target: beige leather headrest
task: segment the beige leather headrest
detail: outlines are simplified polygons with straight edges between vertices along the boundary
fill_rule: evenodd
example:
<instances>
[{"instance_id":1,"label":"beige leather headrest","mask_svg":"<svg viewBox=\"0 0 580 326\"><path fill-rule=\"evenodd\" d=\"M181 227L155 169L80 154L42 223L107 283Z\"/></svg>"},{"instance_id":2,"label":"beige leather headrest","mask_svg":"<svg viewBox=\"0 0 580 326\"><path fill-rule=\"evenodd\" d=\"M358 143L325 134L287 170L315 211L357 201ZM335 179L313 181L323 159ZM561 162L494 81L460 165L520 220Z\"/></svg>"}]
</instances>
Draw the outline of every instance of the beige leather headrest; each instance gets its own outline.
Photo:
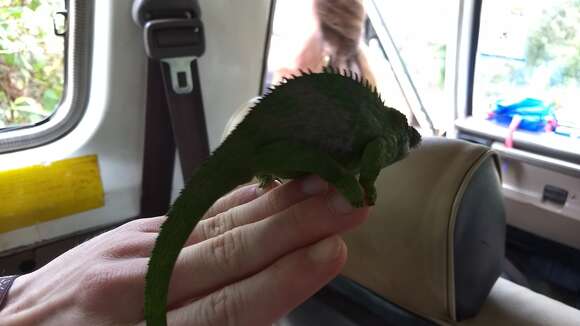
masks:
<instances>
[{"instance_id":1,"label":"beige leather headrest","mask_svg":"<svg viewBox=\"0 0 580 326\"><path fill-rule=\"evenodd\" d=\"M349 251L349 258L343 274L407 310L434 320L451 321L471 317L477 313L501 271L501 263L504 253L505 220L503 208L497 156L485 147L456 140L432 137L427 139L404 160L383 170L377 181L378 199L369 219L365 224L345 236Z\"/></svg>"},{"instance_id":2,"label":"beige leather headrest","mask_svg":"<svg viewBox=\"0 0 580 326\"><path fill-rule=\"evenodd\" d=\"M244 118L249 112L251 108L257 104L261 97L254 97L245 103L234 111L224 128L221 139L222 143L225 139L235 128Z\"/></svg>"}]
</instances>

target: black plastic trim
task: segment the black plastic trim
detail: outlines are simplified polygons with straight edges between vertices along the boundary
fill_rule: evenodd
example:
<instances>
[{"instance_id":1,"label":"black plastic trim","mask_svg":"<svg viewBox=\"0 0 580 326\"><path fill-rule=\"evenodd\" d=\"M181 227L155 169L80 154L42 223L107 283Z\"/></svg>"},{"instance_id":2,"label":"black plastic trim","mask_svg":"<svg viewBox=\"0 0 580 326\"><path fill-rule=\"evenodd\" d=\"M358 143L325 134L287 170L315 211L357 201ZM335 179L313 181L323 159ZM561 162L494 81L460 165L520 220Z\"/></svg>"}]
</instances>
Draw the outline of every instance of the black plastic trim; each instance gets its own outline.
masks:
<instances>
[{"instance_id":1,"label":"black plastic trim","mask_svg":"<svg viewBox=\"0 0 580 326\"><path fill-rule=\"evenodd\" d=\"M530 255L538 255L548 257L575 269L580 273L580 250L564 245L528 232L512 226L507 226L507 239L506 241L508 250L510 249L514 249L528 253Z\"/></svg>"},{"instance_id":2,"label":"black plastic trim","mask_svg":"<svg viewBox=\"0 0 580 326\"><path fill-rule=\"evenodd\" d=\"M467 102L466 115L471 117L473 109L473 93L475 73L475 69L479 36L481 15L482 3L483 0L474 0L474 6L472 16L472 21L470 43L468 60L467 83Z\"/></svg>"},{"instance_id":3,"label":"black plastic trim","mask_svg":"<svg viewBox=\"0 0 580 326\"><path fill-rule=\"evenodd\" d=\"M266 77L268 66L268 58L270 50L271 40L273 25L275 11L277 3L277 0L272 0L270 3L269 14L268 19L268 23L265 35L265 40L263 52L262 61L261 76L258 93L260 96L265 91L266 85L265 86L266 81Z\"/></svg>"},{"instance_id":4,"label":"black plastic trim","mask_svg":"<svg viewBox=\"0 0 580 326\"><path fill-rule=\"evenodd\" d=\"M431 326L436 324L404 309L392 303L373 291L344 276L338 276L303 304L290 313L286 318L284 325L334 325L338 326L367 325L419 326Z\"/></svg>"},{"instance_id":5,"label":"black plastic trim","mask_svg":"<svg viewBox=\"0 0 580 326\"><path fill-rule=\"evenodd\" d=\"M549 201L557 204L561 206L564 206L568 198L569 192L565 189L556 186L550 185L545 185L543 192L542 201Z\"/></svg>"}]
</instances>

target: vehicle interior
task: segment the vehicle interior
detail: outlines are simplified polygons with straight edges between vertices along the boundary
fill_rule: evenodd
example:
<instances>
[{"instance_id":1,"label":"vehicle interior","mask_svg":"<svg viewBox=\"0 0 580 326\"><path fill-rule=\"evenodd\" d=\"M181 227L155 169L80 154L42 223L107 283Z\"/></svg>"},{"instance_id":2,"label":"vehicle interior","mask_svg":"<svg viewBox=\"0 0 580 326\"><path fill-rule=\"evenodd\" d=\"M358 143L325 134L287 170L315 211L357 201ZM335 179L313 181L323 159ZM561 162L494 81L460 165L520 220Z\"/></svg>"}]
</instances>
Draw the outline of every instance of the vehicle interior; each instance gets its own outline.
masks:
<instances>
[{"instance_id":1,"label":"vehicle interior","mask_svg":"<svg viewBox=\"0 0 580 326\"><path fill-rule=\"evenodd\" d=\"M383 169L376 183L378 197L367 222L343 236L348 248L348 260L342 274L276 324L285 326L296 325L580 325L580 2L576 0L533 1L523 0L449 0L441 1L341 0L334 8L362 6L364 14L355 44L365 56L385 104L402 112L424 139L405 159ZM86 240L138 218L164 215L196 168L215 150L240 120L240 114L283 79L300 73L296 59L319 22L312 14L313 0L172 0L0 0L0 275L28 274Z\"/></svg>"}]
</instances>

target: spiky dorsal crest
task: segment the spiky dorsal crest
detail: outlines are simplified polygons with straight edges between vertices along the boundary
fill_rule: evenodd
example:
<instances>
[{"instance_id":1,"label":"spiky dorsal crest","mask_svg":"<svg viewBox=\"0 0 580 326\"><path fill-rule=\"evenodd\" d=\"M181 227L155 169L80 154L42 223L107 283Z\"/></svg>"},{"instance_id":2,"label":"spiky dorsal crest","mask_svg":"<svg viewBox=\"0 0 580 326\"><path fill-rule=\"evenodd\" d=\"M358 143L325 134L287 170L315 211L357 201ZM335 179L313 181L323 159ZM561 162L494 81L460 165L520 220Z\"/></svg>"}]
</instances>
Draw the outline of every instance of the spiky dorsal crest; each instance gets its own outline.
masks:
<instances>
[{"instance_id":1,"label":"spiky dorsal crest","mask_svg":"<svg viewBox=\"0 0 580 326\"><path fill-rule=\"evenodd\" d=\"M289 83L293 83L302 78L311 78L323 74L333 74L347 78L354 82L355 82L367 89L372 94L373 94L382 105L385 106L384 100L382 99L381 95L378 91L376 86L371 85L370 81L357 73L350 70L345 69L341 71L338 68L330 66L324 66L321 72L314 72L310 69L305 70L299 69L297 74L294 74L289 77L285 77L277 84L270 85L258 99L254 100L251 106L247 107L247 109L244 113L244 119L259 107L272 93L277 92L279 88L287 87ZM230 135L237 133L237 127L234 127Z\"/></svg>"},{"instance_id":2,"label":"spiky dorsal crest","mask_svg":"<svg viewBox=\"0 0 580 326\"><path fill-rule=\"evenodd\" d=\"M269 86L264 93L256 103L249 109L252 110L267 96L276 91L277 88L284 87L285 85L301 78L306 78L321 74L332 74L342 76L351 79L367 89L384 104L384 102L375 85L371 85L370 81L357 73L347 69L340 70L336 67L329 65L322 67L322 72L314 72L310 69L305 70L299 69L297 74L293 74L289 77L283 77L281 81L278 84Z\"/></svg>"}]
</instances>

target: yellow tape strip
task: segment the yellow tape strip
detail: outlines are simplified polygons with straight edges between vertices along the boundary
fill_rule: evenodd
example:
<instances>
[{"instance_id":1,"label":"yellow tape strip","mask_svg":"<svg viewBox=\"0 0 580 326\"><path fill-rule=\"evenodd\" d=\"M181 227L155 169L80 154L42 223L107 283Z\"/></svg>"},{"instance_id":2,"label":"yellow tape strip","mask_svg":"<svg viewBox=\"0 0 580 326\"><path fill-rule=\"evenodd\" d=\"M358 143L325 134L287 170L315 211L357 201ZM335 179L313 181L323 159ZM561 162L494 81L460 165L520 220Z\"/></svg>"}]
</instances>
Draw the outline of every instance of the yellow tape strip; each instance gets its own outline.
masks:
<instances>
[{"instance_id":1,"label":"yellow tape strip","mask_svg":"<svg viewBox=\"0 0 580 326\"><path fill-rule=\"evenodd\" d=\"M19 169L0 172L0 233L43 222L104 206L104 193L97 159L96 155L87 156L57 161L47 165L38 165Z\"/></svg>"}]
</instances>

